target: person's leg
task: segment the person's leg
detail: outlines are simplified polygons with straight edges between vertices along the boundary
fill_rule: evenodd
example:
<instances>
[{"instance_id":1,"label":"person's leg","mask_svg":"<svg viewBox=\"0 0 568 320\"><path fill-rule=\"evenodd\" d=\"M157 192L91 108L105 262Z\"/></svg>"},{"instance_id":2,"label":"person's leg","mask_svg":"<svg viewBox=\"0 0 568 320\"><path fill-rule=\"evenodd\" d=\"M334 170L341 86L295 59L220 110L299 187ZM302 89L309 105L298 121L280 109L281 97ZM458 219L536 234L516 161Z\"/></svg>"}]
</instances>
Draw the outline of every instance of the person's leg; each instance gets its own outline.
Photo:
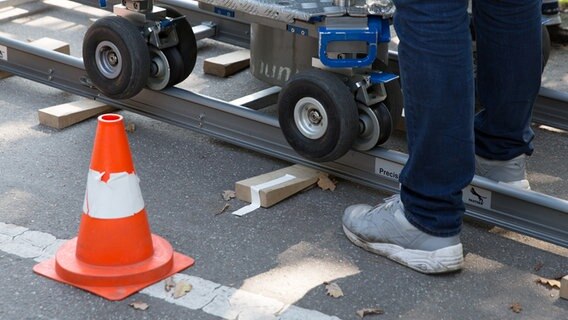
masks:
<instances>
[{"instance_id":1,"label":"person's leg","mask_svg":"<svg viewBox=\"0 0 568 320\"><path fill-rule=\"evenodd\" d=\"M472 52L467 0L395 1L397 10L393 21L400 40L399 49L399 62L406 121L409 158L401 174L401 198L406 210L408 220L420 230L438 236L453 236L460 232L464 206L462 199L462 189L470 183L474 173L474 145L473 130L474 96Z\"/></svg>"},{"instance_id":2,"label":"person's leg","mask_svg":"<svg viewBox=\"0 0 568 320\"><path fill-rule=\"evenodd\" d=\"M558 0L542 0L542 16L543 22L546 26L549 33L550 38L551 42L561 44L568 44L568 29L562 26L562 21L559 12L559 4Z\"/></svg>"},{"instance_id":3,"label":"person's leg","mask_svg":"<svg viewBox=\"0 0 568 320\"><path fill-rule=\"evenodd\" d=\"M394 23L399 39L399 63L407 127L409 159L401 174L401 195L385 201L383 205L376 207L357 205L346 208L343 220L343 228L347 237L354 243L367 250L382 255L418 271L426 273L438 273L459 270L463 264L463 252L459 237L464 209L461 190L472 180L474 168L473 116L474 112L472 47L467 9L469 0L395 0L397 11L394 17Z\"/></svg>"},{"instance_id":4,"label":"person's leg","mask_svg":"<svg viewBox=\"0 0 568 320\"><path fill-rule=\"evenodd\" d=\"M489 160L507 161L523 155L530 155L533 151L532 141L534 134L530 126L532 108L540 87L541 71L541 39L540 0L475 0L473 10L477 40L477 87L479 100L483 110L477 114L475 119L476 155Z\"/></svg>"}]
</instances>

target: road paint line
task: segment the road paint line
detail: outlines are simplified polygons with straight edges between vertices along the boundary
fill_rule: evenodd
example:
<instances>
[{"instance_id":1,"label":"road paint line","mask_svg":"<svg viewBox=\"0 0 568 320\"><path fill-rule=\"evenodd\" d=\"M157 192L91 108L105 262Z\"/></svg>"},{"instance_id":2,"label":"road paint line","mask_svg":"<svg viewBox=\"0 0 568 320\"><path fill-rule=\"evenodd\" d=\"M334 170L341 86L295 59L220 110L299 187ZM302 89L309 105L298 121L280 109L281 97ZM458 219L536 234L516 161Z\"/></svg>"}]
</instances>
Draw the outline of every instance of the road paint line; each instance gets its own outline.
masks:
<instances>
[{"instance_id":1,"label":"road paint line","mask_svg":"<svg viewBox=\"0 0 568 320\"><path fill-rule=\"evenodd\" d=\"M173 298L173 292L165 291L165 281L161 281L140 291L140 293L183 307L193 310L200 310L206 313L229 320L274 320L341 320L335 316L330 316L315 310L307 309L284 303L275 299L232 287L228 287L199 277L178 273L173 276L175 281L186 281L192 285L192 290L185 295L177 299ZM0 222L0 250L24 258L29 258L39 262L52 257L65 239L58 239L50 234L11 224Z\"/></svg>"}]
</instances>

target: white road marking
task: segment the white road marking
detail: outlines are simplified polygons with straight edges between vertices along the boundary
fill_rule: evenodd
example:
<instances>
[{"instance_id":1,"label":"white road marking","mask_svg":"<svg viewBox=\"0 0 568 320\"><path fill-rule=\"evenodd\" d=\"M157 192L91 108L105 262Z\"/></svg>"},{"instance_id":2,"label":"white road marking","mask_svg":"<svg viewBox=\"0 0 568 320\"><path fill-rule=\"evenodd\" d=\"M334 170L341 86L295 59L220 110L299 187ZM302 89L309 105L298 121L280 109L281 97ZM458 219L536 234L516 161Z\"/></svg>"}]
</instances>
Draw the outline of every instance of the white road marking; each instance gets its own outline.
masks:
<instances>
[{"instance_id":1,"label":"white road marking","mask_svg":"<svg viewBox=\"0 0 568 320\"><path fill-rule=\"evenodd\" d=\"M315 310L307 309L284 303L278 300L243 290L226 286L201 278L179 273L174 275L175 282L185 280L193 286L192 290L184 296L177 299L172 298L172 292L165 291L165 282L161 281L140 291L140 293L163 300L167 302L193 310L200 310L209 314L229 320L320 320L341 320L337 317L327 315ZM32 258L36 261L42 261L53 256L61 244L67 240L59 239L48 233L30 230L24 227L0 222L0 250L24 258Z\"/></svg>"}]
</instances>

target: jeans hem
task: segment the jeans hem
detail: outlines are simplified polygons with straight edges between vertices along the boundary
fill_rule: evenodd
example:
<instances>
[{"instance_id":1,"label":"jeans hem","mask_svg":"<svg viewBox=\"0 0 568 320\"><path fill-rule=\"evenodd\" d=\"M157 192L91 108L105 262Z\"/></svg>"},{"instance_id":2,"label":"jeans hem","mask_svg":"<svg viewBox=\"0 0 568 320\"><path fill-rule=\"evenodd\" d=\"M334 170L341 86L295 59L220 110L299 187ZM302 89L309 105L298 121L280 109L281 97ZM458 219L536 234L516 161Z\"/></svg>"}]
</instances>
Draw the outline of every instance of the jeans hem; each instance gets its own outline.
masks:
<instances>
[{"instance_id":1,"label":"jeans hem","mask_svg":"<svg viewBox=\"0 0 568 320\"><path fill-rule=\"evenodd\" d=\"M422 226L414 217L414 216L405 209L404 213L407 220L415 227L421 231L433 236L440 237L450 237L458 235L461 233L461 226L457 227L455 230L443 232L433 230Z\"/></svg>"}]
</instances>

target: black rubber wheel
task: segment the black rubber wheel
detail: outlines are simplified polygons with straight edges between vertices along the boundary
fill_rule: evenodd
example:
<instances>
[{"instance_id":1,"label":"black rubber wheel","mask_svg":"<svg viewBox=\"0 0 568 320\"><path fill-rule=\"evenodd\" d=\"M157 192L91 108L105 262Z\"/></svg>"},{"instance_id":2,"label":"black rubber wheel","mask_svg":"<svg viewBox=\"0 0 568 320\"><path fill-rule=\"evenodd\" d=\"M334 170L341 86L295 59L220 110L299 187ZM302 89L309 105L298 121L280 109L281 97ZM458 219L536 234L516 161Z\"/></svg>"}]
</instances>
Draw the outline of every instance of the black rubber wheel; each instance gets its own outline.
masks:
<instances>
[{"instance_id":1,"label":"black rubber wheel","mask_svg":"<svg viewBox=\"0 0 568 320\"><path fill-rule=\"evenodd\" d=\"M404 121L404 117L402 116L403 108L403 99L400 78L384 83L385 90L388 97L383 102L390 114L391 122L391 131L401 126ZM394 60L388 60L388 64L387 64L377 58L372 65L372 69L375 71L381 71L398 75L400 74L398 59Z\"/></svg>"},{"instance_id":2,"label":"black rubber wheel","mask_svg":"<svg viewBox=\"0 0 568 320\"><path fill-rule=\"evenodd\" d=\"M401 86L400 79L395 79L385 84L385 88L387 95L384 105L389 113L390 120L391 124L391 132L399 126L402 126L405 120L402 115L403 111L403 99ZM378 144L385 143L383 142Z\"/></svg>"},{"instance_id":3,"label":"black rubber wheel","mask_svg":"<svg viewBox=\"0 0 568 320\"><path fill-rule=\"evenodd\" d=\"M106 96L116 99L126 99L134 96L139 93L146 84L150 71L150 57L147 45L142 35L138 29L124 18L117 16L112 16L99 19L88 29L85 35L83 45L83 57L86 71L93 84Z\"/></svg>"},{"instance_id":4,"label":"black rubber wheel","mask_svg":"<svg viewBox=\"0 0 568 320\"><path fill-rule=\"evenodd\" d=\"M286 139L296 152L307 159L318 162L332 161L341 157L350 149L358 134L359 127L357 106L353 95L345 84L336 75L316 69L309 69L292 76L279 94L278 107L278 113L280 126Z\"/></svg>"},{"instance_id":5,"label":"black rubber wheel","mask_svg":"<svg viewBox=\"0 0 568 320\"><path fill-rule=\"evenodd\" d=\"M150 45L149 48L151 59L150 75L147 82L147 87L153 90L159 91L178 83L179 83L184 69L178 66L183 66L183 61L180 53L176 46L162 50L159 49L154 46Z\"/></svg>"},{"instance_id":6,"label":"black rubber wheel","mask_svg":"<svg viewBox=\"0 0 568 320\"><path fill-rule=\"evenodd\" d=\"M170 79L168 83L167 87L170 87L174 85L179 83L184 80L184 68L176 68L175 66L183 65L183 59L177 47L173 47L172 48L168 48L162 51L167 58L168 62L170 66Z\"/></svg>"},{"instance_id":7,"label":"black rubber wheel","mask_svg":"<svg viewBox=\"0 0 568 320\"><path fill-rule=\"evenodd\" d=\"M393 127L393 122L392 118L391 113L387 107L384 103L379 103L370 107L377 116L379 122L380 128L379 133L380 131L379 138L376 145L377 146L384 144L390 137L392 133Z\"/></svg>"},{"instance_id":8,"label":"black rubber wheel","mask_svg":"<svg viewBox=\"0 0 568 320\"><path fill-rule=\"evenodd\" d=\"M197 57L197 42L191 26L187 19L183 19L176 22L176 32L178 36L179 42L176 47L181 55L183 64L183 66L173 65L171 69L178 68L182 68L183 71L180 78L170 85L174 85L183 81L190 75L194 68ZM166 15L171 18L176 18L183 15L169 5L160 4L159 6L166 9Z\"/></svg>"},{"instance_id":9,"label":"black rubber wheel","mask_svg":"<svg viewBox=\"0 0 568 320\"><path fill-rule=\"evenodd\" d=\"M389 138L392 132L392 120L391 115L384 103L378 103L372 106L366 106L358 102L359 120L359 132L357 137L353 144L352 148L361 151L367 151L386 142Z\"/></svg>"},{"instance_id":10,"label":"black rubber wheel","mask_svg":"<svg viewBox=\"0 0 568 320\"><path fill-rule=\"evenodd\" d=\"M543 23L542 28L542 69L544 70L545 67L549 59L551 48L551 41L549 33L547 27Z\"/></svg>"}]
</instances>

